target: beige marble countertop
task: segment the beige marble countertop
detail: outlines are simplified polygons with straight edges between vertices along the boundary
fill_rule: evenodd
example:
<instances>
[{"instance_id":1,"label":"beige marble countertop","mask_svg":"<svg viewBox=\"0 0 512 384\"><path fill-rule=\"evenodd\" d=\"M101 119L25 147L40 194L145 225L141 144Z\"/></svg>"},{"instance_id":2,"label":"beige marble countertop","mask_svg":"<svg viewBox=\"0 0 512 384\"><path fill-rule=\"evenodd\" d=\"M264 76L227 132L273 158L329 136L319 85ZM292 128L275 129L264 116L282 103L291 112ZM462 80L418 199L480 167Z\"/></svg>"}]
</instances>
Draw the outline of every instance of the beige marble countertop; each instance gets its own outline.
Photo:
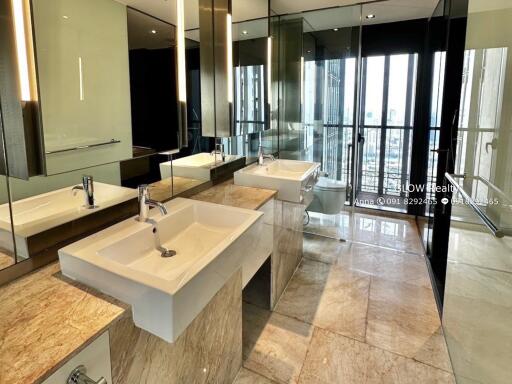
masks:
<instances>
[{"instance_id":1,"label":"beige marble countertop","mask_svg":"<svg viewBox=\"0 0 512 384\"><path fill-rule=\"evenodd\" d=\"M0 251L0 270L6 268L15 264L15 261L13 256L7 254Z\"/></svg>"},{"instance_id":2,"label":"beige marble countertop","mask_svg":"<svg viewBox=\"0 0 512 384\"><path fill-rule=\"evenodd\" d=\"M65 278L60 272L59 263L54 263L0 288L0 384L40 383L97 336L103 332L130 307L112 298Z\"/></svg>"},{"instance_id":3,"label":"beige marble countertop","mask_svg":"<svg viewBox=\"0 0 512 384\"><path fill-rule=\"evenodd\" d=\"M152 199L161 202L167 201L174 197L182 196L186 192L191 190L193 194L193 189L212 183L210 181L200 180L183 177L174 176L171 178L167 178L157 182L150 184L150 195Z\"/></svg>"},{"instance_id":4,"label":"beige marble countertop","mask_svg":"<svg viewBox=\"0 0 512 384\"><path fill-rule=\"evenodd\" d=\"M263 189L233 185L233 179L229 180L214 186L206 190L192 196L189 198L198 200L236 207L257 210L276 195L278 191Z\"/></svg>"}]
</instances>

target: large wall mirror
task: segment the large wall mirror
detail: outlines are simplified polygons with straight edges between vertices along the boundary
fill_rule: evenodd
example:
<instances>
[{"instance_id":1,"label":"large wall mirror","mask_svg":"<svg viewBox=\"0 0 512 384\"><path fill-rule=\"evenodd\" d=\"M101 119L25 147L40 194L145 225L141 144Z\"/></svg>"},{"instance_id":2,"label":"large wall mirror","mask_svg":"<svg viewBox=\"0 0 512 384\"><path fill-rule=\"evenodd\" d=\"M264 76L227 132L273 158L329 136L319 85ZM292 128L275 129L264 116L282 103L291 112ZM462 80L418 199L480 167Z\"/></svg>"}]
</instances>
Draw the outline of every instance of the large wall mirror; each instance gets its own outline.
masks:
<instances>
[{"instance_id":1,"label":"large wall mirror","mask_svg":"<svg viewBox=\"0 0 512 384\"><path fill-rule=\"evenodd\" d=\"M261 137L268 152L275 152L269 109L268 1L231 0L231 14L230 45L223 44L224 54L232 54L229 72L232 76L232 125L219 131L207 132L204 125L209 122L203 106L218 103L202 91L205 83L202 47L214 44L213 35L203 37L199 0L183 0L181 20L177 0L151 2L144 0L16 0L31 22L23 28L34 33L26 35L26 50L33 53L32 67L35 75L29 79L34 101L23 101L15 90L20 84L13 81L8 85L19 111L16 125L4 93L7 76L0 77L3 113L1 168L5 176L0 176L0 269L24 262L37 267L56 256L56 249L64 244L111 222L136 213L137 185L152 184L151 197L163 201L176 196L186 196L205 186L226 179L256 156ZM39 149L41 156L39 165L28 172L15 173L20 152L14 144L20 142L19 133L27 130L27 116L32 119L34 131L24 147L27 151ZM0 58L14 65L20 59L13 54L15 22L12 10L7 5L0 10L9 23L2 23L3 42ZM94 183L94 206L87 208L82 187L84 175L92 176ZM179 23L184 29L184 59L179 66ZM186 86L184 93L180 93L180 83Z\"/></svg>"},{"instance_id":2,"label":"large wall mirror","mask_svg":"<svg viewBox=\"0 0 512 384\"><path fill-rule=\"evenodd\" d=\"M179 108L177 102L176 27L171 23L112 0L91 0L87 1L65 0L60 1L32 0L34 42L47 175L55 174L126 159L141 155L179 148ZM166 14L172 17L172 6L169 1Z\"/></svg>"}]
</instances>

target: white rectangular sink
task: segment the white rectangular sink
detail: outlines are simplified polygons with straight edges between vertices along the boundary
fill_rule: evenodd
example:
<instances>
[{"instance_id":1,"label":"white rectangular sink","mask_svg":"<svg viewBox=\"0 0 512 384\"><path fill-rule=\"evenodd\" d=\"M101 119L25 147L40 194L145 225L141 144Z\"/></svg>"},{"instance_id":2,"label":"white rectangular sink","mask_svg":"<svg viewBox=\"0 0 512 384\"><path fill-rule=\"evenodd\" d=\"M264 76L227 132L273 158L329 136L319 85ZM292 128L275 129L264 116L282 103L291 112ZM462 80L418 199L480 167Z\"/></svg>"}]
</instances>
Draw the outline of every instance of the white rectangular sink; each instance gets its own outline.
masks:
<instances>
[{"instance_id":1,"label":"white rectangular sink","mask_svg":"<svg viewBox=\"0 0 512 384\"><path fill-rule=\"evenodd\" d=\"M234 183L237 185L276 190L278 199L308 205L312 197L312 190L318 179L319 173L320 163L280 159L271 161L265 161L265 164L261 166L255 163L234 173Z\"/></svg>"},{"instance_id":2,"label":"white rectangular sink","mask_svg":"<svg viewBox=\"0 0 512 384\"><path fill-rule=\"evenodd\" d=\"M24 243L24 239L47 230L113 206L128 201L137 197L137 190L103 183L95 182L94 187L95 202L96 208L88 209L83 206L84 200L82 190L73 195L71 186L16 201L12 204L13 224L17 242L18 253L23 257L29 256ZM8 204L2 204L0 208L0 245L9 249L8 244L13 244L9 239L12 230ZM8 240L4 245L4 240Z\"/></svg>"},{"instance_id":3,"label":"white rectangular sink","mask_svg":"<svg viewBox=\"0 0 512 384\"><path fill-rule=\"evenodd\" d=\"M230 207L187 199L178 198L165 204L169 214L162 217L158 211L151 210L151 222L140 222L133 217L85 239L59 250L60 263L63 274L88 285L131 305L135 324L141 328L172 343L186 328L234 273L252 256L249 250L258 248L259 234L263 227L262 212ZM161 246L176 252L175 256L163 257L157 247L157 235Z\"/></svg>"},{"instance_id":4,"label":"white rectangular sink","mask_svg":"<svg viewBox=\"0 0 512 384\"><path fill-rule=\"evenodd\" d=\"M160 170L162 179L168 178L174 176L186 177L201 180L210 180L211 176L211 169L224 164L231 162L240 158L239 156L231 155L225 155L225 159L223 162L220 154L202 153L196 154L184 157L171 161L160 163Z\"/></svg>"}]
</instances>

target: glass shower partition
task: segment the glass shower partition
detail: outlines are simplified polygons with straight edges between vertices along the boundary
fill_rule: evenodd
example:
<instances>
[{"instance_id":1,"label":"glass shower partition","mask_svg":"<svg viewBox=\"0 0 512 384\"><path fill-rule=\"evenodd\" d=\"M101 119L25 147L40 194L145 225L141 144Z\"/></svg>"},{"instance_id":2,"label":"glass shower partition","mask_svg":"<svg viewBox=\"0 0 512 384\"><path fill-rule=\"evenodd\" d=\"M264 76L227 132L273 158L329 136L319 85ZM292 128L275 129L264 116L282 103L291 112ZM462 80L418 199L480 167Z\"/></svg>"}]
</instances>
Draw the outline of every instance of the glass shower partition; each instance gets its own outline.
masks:
<instances>
[{"instance_id":1,"label":"glass shower partition","mask_svg":"<svg viewBox=\"0 0 512 384\"><path fill-rule=\"evenodd\" d=\"M443 312L443 326L454 371L458 382L505 384L510 382L512 375L512 332L510 328L512 321L512 153L510 149L512 137L512 32L512 2L484 2L476 0L469 0L458 133L455 142L457 147L454 168L455 174L446 176L454 187Z\"/></svg>"},{"instance_id":2,"label":"glass shower partition","mask_svg":"<svg viewBox=\"0 0 512 384\"><path fill-rule=\"evenodd\" d=\"M279 153L281 158L319 162L326 182L344 186L347 192L345 201L349 201L353 175L354 135L356 124L360 26L361 14L361 5L339 7L288 15L279 17L279 62ZM344 204L340 204L340 212Z\"/></svg>"}]
</instances>

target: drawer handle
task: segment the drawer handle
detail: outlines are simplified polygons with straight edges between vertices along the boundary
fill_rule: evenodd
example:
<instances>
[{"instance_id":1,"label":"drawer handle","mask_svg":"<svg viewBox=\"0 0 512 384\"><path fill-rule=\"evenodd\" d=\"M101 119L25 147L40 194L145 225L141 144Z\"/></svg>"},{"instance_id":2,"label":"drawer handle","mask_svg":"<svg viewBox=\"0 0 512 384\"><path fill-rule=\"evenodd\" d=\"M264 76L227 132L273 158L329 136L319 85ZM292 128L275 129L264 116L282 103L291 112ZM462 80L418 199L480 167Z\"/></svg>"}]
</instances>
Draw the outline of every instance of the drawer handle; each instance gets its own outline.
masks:
<instances>
[{"instance_id":1,"label":"drawer handle","mask_svg":"<svg viewBox=\"0 0 512 384\"><path fill-rule=\"evenodd\" d=\"M71 373L69 377L68 376L67 384L108 384L105 378L101 377L98 381L96 381L90 378L86 375L86 368L84 365L80 365L74 369Z\"/></svg>"}]
</instances>

